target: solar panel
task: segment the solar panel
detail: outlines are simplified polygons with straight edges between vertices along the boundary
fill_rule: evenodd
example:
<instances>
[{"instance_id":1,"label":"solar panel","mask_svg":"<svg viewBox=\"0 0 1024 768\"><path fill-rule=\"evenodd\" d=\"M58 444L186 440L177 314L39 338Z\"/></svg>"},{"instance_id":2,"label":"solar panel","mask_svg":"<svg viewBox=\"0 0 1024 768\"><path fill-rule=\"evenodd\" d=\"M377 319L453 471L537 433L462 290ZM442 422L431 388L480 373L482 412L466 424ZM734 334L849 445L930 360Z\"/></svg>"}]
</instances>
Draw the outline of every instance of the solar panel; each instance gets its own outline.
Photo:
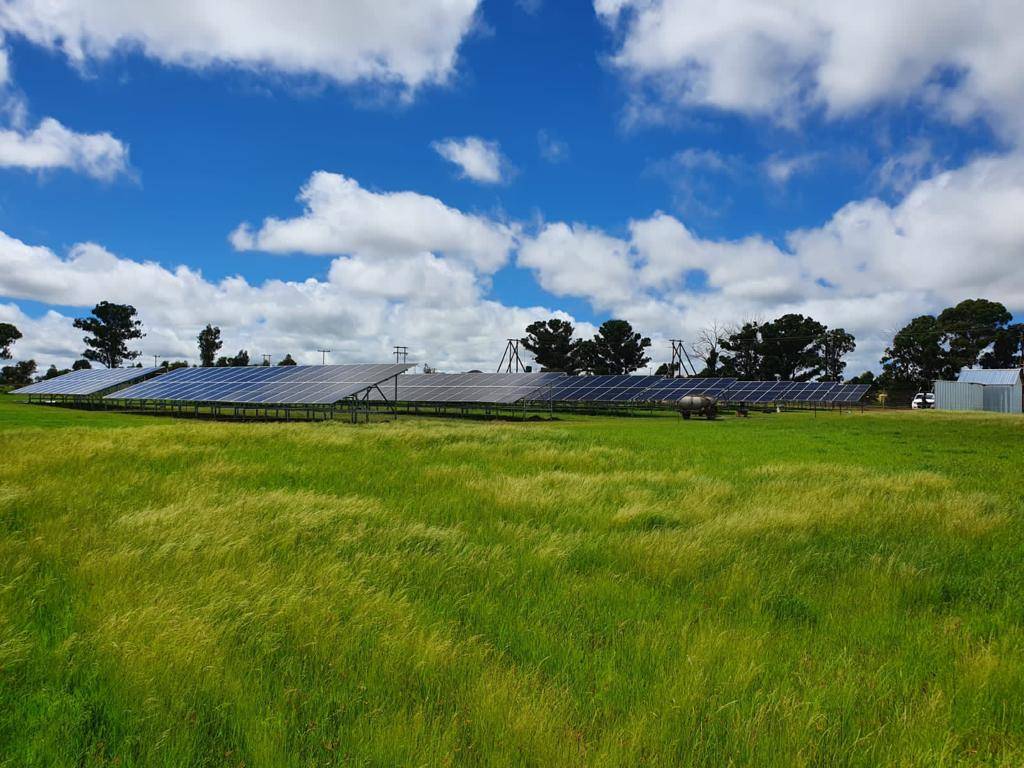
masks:
<instances>
[{"instance_id":1,"label":"solar panel","mask_svg":"<svg viewBox=\"0 0 1024 768\"><path fill-rule=\"evenodd\" d=\"M74 371L14 390L11 394L29 394L75 396L85 396L97 394L118 386L154 376L164 369L150 366L149 368L105 368Z\"/></svg>"},{"instance_id":2,"label":"solar panel","mask_svg":"<svg viewBox=\"0 0 1024 768\"><path fill-rule=\"evenodd\" d=\"M526 399L547 400L546 389L552 384L567 377L561 373L533 372L527 373L481 373L408 375L398 378L397 394L391 385L382 390L387 399L403 402L432 403L470 403L511 404ZM371 399L378 400L384 399L377 393L372 393Z\"/></svg>"},{"instance_id":3,"label":"solar panel","mask_svg":"<svg viewBox=\"0 0 1024 768\"><path fill-rule=\"evenodd\" d=\"M651 386L667 381L663 376L615 375L596 375L594 376L575 376L567 377L553 385L547 399L560 402L631 402L646 399L642 396Z\"/></svg>"},{"instance_id":4,"label":"solar panel","mask_svg":"<svg viewBox=\"0 0 1024 768\"><path fill-rule=\"evenodd\" d=\"M762 403L778 401L785 392L793 386L793 382L765 381L737 381L723 394L722 399L734 402L741 402L749 404Z\"/></svg>"},{"instance_id":5,"label":"solar panel","mask_svg":"<svg viewBox=\"0 0 1024 768\"><path fill-rule=\"evenodd\" d=\"M831 382L751 381L737 381L724 392L721 399L729 401L750 404L777 403L848 403L859 402L870 388L865 385L847 385Z\"/></svg>"},{"instance_id":6,"label":"solar panel","mask_svg":"<svg viewBox=\"0 0 1024 768\"><path fill-rule=\"evenodd\" d=\"M659 382L649 387L643 394L642 399L646 401L665 402L677 401L687 396L694 395L703 395L718 397L727 389L735 383L735 379L727 378L662 378Z\"/></svg>"},{"instance_id":7,"label":"solar panel","mask_svg":"<svg viewBox=\"0 0 1024 768\"><path fill-rule=\"evenodd\" d=\"M394 378L409 368L410 364L372 364L366 365L225 367L177 369L155 380L141 383L107 396L108 399L140 400L159 400L243 404L332 404Z\"/></svg>"},{"instance_id":8,"label":"solar panel","mask_svg":"<svg viewBox=\"0 0 1024 768\"><path fill-rule=\"evenodd\" d=\"M838 403L845 403L849 404L858 403L862 400L870 389L870 385L856 384L858 385L845 384L847 385L840 385L837 391L833 393L831 402Z\"/></svg>"}]
</instances>

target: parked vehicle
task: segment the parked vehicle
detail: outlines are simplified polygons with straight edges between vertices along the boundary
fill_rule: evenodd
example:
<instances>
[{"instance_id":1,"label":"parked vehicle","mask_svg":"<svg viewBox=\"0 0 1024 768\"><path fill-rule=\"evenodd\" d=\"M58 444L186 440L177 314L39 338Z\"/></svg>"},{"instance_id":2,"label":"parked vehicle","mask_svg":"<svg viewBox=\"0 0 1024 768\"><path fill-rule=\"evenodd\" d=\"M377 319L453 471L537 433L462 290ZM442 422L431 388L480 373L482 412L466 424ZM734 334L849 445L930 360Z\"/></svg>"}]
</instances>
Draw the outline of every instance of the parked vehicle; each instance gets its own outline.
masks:
<instances>
[{"instance_id":1,"label":"parked vehicle","mask_svg":"<svg viewBox=\"0 0 1024 768\"><path fill-rule=\"evenodd\" d=\"M933 393L917 393L911 403L912 409L929 409L934 408L935 402L935 397Z\"/></svg>"}]
</instances>

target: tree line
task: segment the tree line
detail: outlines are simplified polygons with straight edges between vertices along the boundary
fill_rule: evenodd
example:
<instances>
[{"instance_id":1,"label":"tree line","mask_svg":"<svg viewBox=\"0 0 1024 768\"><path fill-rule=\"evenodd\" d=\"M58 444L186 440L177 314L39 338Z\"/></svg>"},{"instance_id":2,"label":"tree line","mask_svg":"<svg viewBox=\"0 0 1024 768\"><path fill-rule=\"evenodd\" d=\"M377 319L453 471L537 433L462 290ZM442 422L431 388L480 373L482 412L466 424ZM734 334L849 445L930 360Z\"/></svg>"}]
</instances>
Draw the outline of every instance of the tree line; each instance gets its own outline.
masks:
<instances>
[{"instance_id":1,"label":"tree line","mask_svg":"<svg viewBox=\"0 0 1024 768\"><path fill-rule=\"evenodd\" d=\"M856 348L854 337L842 328L831 329L809 317L798 314L787 314L768 322L748 321L734 328L710 327L701 330L697 340L686 348L685 357L692 357L693 373L702 378L727 377L748 380L841 380L846 366L844 357ZM556 318L530 323L520 344L533 355L543 370L592 374L628 374L643 368L651 361L646 352L652 341L634 330L628 321L617 319L604 322L592 339L576 339L572 323ZM678 375L685 371L675 370L672 363L659 366L655 373L659 375Z\"/></svg>"},{"instance_id":2,"label":"tree line","mask_svg":"<svg viewBox=\"0 0 1024 768\"><path fill-rule=\"evenodd\" d=\"M143 353L129 348L130 343L146 336L135 306L102 301L93 308L89 316L74 319L73 326L86 332L83 340L84 348L81 359L75 361L70 369L58 369L54 364L43 374L37 376L37 363L33 360L24 360L0 368L0 387L17 388L76 370L91 369L94 362L110 369L120 367L137 359ZM246 366L250 364L250 355L244 348L232 356L217 356L223 345L220 328L208 324L197 336L201 365L205 367L220 366ZM18 328L11 323L0 323L0 360L12 360L12 346L23 336ZM188 362L163 360L160 367L172 369L188 366ZM289 353L277 365L297 365ZM270 365L266 358L263 365Z\"/></svg>"},{"instance_id":3,"label":"tree line","mask_svg":"<svg viewBox=\"0 0 1024 768\"><path fill-rule=\"evenodd\" d=\"M882 373L865 372L848 381L870 384L879 389L902 388L927 389L935 379L954 379L962 367L1007 368L1024 366L1024 323L1012 323L1013 317L1003 304L980 298L965 300L934 315L921 315L896 332L880 361ZM842 328L831 329L807 315L788 313L769 321L750 320L730 326L711 325L701 329L685 351L697 376L738 378L742 380L843 381L847 365L844 358L857 348L854 336ZM634 330L629 322L619 319L606 320L591 338L576 338L574 325L557 317L528 324L520 342L543 370L579 374L630 374L649 365L651 339ZM73 326L85 332L83 356L69 369L50 368L39 377L35 360L25 360L0 368L0 386L17 387L75 370L91 368L93 363L112 368L131 363L142 355L129 344L146 336L134 306L102 301L85 317L74 319ZM223 341L220 328L209 323L196 336L201 367L250 365L250 354L243 348L233 355L221 355ZM0 323L0 360L12 360L12 346L23 336L11 323ZM672 364L659 365L656 374L678 375ZM187 361L162 361L163 368L187 367ZM277 365L296 365L289 353Z\"/></svg>"},{"instance_id":4,"label":"tree line","mask_svg":"<svg viewBox=\"0 0 1024 768\"><path fill-rule=\"evenodd\" d=\"M1009 368L1024 366L1024 323L1012 323L1013 317L1002 303L980 298L967 299L936 314L916 317L896 332L880 361L881 375L867 371L846 381L871 385L877 389L929 389L935 379L955 379L962 367ZM810 317L791 312L769 321L751 320L728 326L715 324L699 329L696 339L684 347L696 376L708 378L725 377L743 380L844 381L847 365L845 358L856 349L856 338L842 327L832 329ZM576 339L573 324L553 317L531 323L519 343L532 354L543 370L571 373L632 373L651 362L646 352L651 340L634 331L626 320L607 320L592 339ZM655 374L676 376L681 372L668 363L660 365Z\"/></svg>"}]
</instances>

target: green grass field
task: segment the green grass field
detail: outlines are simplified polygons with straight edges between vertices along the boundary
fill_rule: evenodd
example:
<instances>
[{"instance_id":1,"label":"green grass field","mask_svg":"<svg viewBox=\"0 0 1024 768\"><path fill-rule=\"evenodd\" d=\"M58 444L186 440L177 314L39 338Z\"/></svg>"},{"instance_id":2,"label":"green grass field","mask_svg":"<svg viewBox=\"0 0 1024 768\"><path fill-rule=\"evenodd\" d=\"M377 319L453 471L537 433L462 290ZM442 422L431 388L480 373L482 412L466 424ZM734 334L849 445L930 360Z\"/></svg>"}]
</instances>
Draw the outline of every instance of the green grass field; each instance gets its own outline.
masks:
<instances>
[{"instance_id":1,"label":"green grass field","mask_svg":"<svg viewBox=\"0 0 1024 768\"><path fill-rule=\"evenodd\" d=\"M0 405L0 766L427 766L1024 765L1024 418L927 413L759 415L710 423L669 418L580 418L540 424L407 419L381 424L246 424L182 421L29 406L4 398Z\"/></svg>"}]
</instances>

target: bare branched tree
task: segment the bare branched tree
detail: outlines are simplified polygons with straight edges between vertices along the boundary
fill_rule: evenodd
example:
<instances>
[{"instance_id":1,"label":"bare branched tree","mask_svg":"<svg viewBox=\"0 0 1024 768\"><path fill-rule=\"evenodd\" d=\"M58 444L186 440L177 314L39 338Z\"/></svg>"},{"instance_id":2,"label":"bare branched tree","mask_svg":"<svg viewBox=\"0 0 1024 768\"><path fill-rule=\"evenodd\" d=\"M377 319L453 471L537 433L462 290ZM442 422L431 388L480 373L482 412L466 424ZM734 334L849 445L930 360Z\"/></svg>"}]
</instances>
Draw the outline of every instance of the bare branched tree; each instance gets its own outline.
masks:
<instances>
[{"instance_id":1,"label":"bare branched tree","mask_svg":"<svg viewBox=\"0 0 1024 768\"><path fill-rule=\"evenodd\" d=\"M717 320L702 328L698 331L697 338L690 346L691 353L704 362L704 370L697 375L716 376L721 365L722 340L734 332L733 328L720 324Z\"/></svg>"}]
</instances>

